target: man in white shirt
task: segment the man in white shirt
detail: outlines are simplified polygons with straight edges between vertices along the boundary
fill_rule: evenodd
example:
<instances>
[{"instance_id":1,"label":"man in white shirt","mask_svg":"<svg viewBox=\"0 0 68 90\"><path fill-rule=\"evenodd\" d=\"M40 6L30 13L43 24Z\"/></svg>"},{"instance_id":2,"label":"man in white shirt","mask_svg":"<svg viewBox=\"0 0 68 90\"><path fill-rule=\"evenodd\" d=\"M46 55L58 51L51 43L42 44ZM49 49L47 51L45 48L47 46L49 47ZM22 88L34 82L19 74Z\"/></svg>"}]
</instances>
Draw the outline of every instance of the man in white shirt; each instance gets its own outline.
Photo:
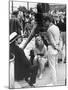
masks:
<instances>
[{"instance_id":1,"label":"man in white shirt","mask_svg":"<svg viewBox=\"0 0 68 90\"><path fill-rule=\"evenodd\" d=\"M60 50L59 46L60 38L60 32L58 27L52 23L50 17L47 16L45 17L44 18L43 26L48 28L47 31L48 36L47 34L48 38L48 43L49 41L48 50L48 56L49 64L51 72L52 79L53 83L53 85L56 85L57 84L56 71L56 61L58 53L59 49Z\"/></svg>"}]
</instances>

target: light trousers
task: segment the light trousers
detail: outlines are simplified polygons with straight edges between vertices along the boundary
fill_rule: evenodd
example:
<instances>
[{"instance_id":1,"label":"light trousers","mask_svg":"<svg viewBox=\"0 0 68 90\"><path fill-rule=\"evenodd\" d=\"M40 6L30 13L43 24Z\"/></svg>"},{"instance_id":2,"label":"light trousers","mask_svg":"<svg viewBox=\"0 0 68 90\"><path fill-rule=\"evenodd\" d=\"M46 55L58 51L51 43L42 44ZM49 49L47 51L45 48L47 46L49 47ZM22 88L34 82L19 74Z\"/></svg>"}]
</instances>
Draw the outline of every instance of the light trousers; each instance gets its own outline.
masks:
<instances>
[{"instance_id":1,"label":"light trousers","mask_svg":"<svg viewBox=\"0 0 68 90\"><path fill-rule=\"evenodd\" d=\"M57 59L58 55L58 52L50 46L48 48L48 58L50 71L51 73L52 82L55 86L57 84L57 80L56 71L56 64L58 57Z\"/></svg>"}]
</instances>

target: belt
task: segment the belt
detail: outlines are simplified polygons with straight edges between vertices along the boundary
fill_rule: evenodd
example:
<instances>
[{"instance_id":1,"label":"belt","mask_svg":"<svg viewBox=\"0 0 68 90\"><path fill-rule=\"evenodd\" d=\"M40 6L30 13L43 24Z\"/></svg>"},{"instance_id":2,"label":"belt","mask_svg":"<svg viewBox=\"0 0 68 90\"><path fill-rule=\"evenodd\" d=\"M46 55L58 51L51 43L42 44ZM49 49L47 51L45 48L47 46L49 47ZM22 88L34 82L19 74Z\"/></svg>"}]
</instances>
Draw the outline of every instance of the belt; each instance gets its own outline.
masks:
<instances>
[{"instance_id":1,"label":"belt","mask_svg":"<svg viewBox=\"0 0 68 90\"><path fill-rule=\"evenodd\" d=\"M36 55L44 56L45 55L40 53Z\"/></svg>"}]
</instances>

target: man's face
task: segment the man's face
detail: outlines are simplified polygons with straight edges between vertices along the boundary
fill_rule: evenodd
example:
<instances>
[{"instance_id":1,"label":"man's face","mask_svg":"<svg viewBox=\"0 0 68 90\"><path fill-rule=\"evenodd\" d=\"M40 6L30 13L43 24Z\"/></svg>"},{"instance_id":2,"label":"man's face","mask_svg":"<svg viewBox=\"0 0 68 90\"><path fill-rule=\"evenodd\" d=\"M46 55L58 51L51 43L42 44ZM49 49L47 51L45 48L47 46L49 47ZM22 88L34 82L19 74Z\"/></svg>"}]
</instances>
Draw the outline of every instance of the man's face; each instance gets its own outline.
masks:
<instances>
[{"instance_id":1,"label":"man's face","mask_svg":"<svg viewBox=\"0 0 68 90\"><path fill-rule=\"evenodd\" d=\"M22 40L20 36L16 41L16 44L21 44Z\"/></svg>"},{"instance_id":2,"label":"man's face","mask_svg":"<svg viewBox=\"0 0 68 90\"><path fill-rule=\"evenodd\" d=\"M48 27L50 23L51 22L47 21L43 20L43 26L48 28Z\"/></svg>"}]
</instances>

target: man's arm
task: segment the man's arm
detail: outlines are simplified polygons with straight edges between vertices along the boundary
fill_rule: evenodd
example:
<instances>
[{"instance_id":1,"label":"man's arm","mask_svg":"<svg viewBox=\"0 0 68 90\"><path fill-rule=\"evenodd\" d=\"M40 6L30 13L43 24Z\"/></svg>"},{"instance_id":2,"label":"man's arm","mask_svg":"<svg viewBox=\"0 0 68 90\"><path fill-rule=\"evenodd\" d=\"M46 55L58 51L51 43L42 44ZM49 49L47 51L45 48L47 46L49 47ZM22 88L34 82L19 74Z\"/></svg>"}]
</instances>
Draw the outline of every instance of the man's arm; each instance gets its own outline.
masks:
<instances>
[{"instance_id":1,"label":"man's arm","mask_svg":"<svg viewBox=\"0 0 68 90\"><path fill-rule=\"evenodd\" d=\"M22 46L22 50L23 48L24 50L27 45L31 40L34 36L36 27L37 27L37 24L35 24L32 29L31 31L32 31L28 38L27 39L23 47Z\"/></svg>"}]
</instances>

